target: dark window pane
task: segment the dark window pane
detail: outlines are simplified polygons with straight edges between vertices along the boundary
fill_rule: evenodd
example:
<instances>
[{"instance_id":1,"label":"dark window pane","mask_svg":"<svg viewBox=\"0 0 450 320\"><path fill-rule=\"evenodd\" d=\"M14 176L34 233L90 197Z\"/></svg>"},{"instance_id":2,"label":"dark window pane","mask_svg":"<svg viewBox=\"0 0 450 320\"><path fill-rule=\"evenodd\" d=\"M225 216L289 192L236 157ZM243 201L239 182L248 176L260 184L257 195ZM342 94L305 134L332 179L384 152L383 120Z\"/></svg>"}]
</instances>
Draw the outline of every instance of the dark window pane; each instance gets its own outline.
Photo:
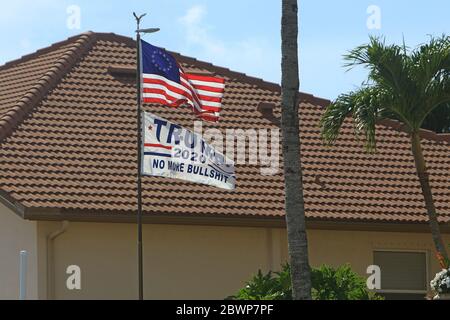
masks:
<instances>
[{"instance_id":1,"label":"dark window pane","mask_svg":"<svg viewBox=\"0 0 450 320\"><path fill-rule=\"evenodd\" d=\"M381 269L381 290L422 290L426 291L427 287L426 264L426 254L418 252L401 252L379 251L374 251L374 264L379 266Z\"/></svg>"}]
</instances>

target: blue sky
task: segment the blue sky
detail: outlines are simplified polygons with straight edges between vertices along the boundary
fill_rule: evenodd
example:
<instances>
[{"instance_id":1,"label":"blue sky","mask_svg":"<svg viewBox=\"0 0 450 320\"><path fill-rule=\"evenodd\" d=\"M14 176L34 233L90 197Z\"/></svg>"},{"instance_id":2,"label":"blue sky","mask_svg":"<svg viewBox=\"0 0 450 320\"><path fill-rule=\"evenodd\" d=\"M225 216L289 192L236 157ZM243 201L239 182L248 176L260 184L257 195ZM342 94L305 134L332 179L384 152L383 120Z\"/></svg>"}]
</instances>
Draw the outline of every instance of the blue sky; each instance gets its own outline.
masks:
<instances>
[{"instance_id":1,"label":"blue sky","mask_svg":"<svg viewBox=\"0 0 450 320\"><path fill-rule=\"evenodd\" d=\"M134 28L133 11L150 13L144 22L145 27L160 27L162 32L146 37L146 40L156 45L274 82L280 83L280 34L281 0L229 0L225 1L207 0L70 0L15 0L3 1L0 12L0 64L87 30L109 32L132 36ZM409 0L305 0L300 2L300 62L301 90L325 98L333 99L340 93L353 89L363 81L365 74L364 70L356 70L346 73L342 66L342 55L350 49L367 41L369 34L384 35L388 42L401 42L404 36L407 44L413 46L425 42L429 36L450 33L448 14L450 10L450 0L413 1ZM368 29L367 20L372 21L374 11L366 12L373 4L379 8L381 29ZM72 5L80 9L80 28L68 27L74 12L70 10Z\"/></svg>"}]
</instances>

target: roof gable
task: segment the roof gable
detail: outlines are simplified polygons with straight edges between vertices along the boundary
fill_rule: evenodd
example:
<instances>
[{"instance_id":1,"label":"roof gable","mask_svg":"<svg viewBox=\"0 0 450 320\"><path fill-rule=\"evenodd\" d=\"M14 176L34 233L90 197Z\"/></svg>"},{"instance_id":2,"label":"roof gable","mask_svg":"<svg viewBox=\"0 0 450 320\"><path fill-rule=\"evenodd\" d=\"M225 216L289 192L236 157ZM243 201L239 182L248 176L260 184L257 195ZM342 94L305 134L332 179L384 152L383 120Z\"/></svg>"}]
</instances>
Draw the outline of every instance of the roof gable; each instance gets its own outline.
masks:
<instances>
[{"instance_id":1,"label":"roof gable","mask_svg":"<svg viewBox=\"0 0 450 320\"><path fill-rule=\"evenodd\" d=\"M12 61L0 67L0 142L10 135L15 128L30 112L59 82L80 58L89 49L94 39L92 32L71 38L66 41L55 44L48 48L40 50L33 54L25 56L18 60Z\"/></svg>"}]
</instances>

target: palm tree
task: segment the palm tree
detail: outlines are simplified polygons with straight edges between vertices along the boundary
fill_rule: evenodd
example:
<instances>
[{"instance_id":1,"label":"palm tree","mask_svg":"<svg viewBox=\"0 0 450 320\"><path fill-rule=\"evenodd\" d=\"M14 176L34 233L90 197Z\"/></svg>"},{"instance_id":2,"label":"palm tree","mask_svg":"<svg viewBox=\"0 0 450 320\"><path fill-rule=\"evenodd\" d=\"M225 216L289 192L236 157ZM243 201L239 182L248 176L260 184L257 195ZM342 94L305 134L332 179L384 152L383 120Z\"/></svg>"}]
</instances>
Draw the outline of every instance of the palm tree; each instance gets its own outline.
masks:
<instances>
[{"instance_id":1,"label":"palm tree","mask_svg":"<svg viewBox=\"0 0 450 320\"><path fill-rule=\"evenodd\" d=\"M288 246L291 268L291 275L293 299L298 300L311 299L311 279L308 252L303 194L303 186L301 173L299 119L298 110L299 102L298 98L299 86L298 47L297 43L298 31L298 11L297 0L282 0L282 7L282 121L284 174L285 184L285 205L288 240Z\"/></svg>"},{"instance_id":2,"label":"palm tree","mask_svg":"<svg viewBox=\"0 0 450 320\"><path fill-rule=\"evenodd\" d=\"M376 147L376 136L375 125L378 120L385 118L393 118L402 122L408 131L417 174L424 199L433 240L437 252L448 257L441 235L437 214L432 195L427 168L421 145L420 129L426 119L432 112L450 103L450 37L444 35L439 38L431 38L430 42L412 50L407 49L405 45L386 45L384 40L371 36L369 44L358 47L350 52L345 57L347 67L363 66L369 70L368 80L358 90L339 96L326 110L321 120L322 137L329 144L334 143L337 138L342 124L347 116L352 116L356 131L364 135L368 151L374 151Z\"/></svg>"}]
</instances>

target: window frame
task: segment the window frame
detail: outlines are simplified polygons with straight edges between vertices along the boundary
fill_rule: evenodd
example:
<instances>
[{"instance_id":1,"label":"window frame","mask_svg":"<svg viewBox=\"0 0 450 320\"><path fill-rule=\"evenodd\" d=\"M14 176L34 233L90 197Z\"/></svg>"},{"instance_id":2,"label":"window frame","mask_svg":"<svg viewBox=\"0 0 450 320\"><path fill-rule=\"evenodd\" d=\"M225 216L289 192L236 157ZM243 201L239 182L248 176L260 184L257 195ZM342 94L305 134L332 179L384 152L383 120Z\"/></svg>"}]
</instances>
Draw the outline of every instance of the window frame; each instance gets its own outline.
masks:
<instances>
[{"instance_id":1,"label":"window frame","mask_svg":"<svg viewBox=\"0 0 450 320\"><path fill-rule=\"evenodd\" d=\"M382 252L405 253L420 253L425 254L425 268L426 276L425 280L426 282L426 286L424 290L416 290L394 289L379 289L373 290L377 293L383 294L384 293L388 293L397 294L395 293L404 294L427 294L429 291L429 281L430 283L429 274L430 267L429 264L429 250L419 249L373 249L372 254L372 261L375 266L375 252ZM381 269L381 277L383 276Z\"/></svg>"}]
</instances>

